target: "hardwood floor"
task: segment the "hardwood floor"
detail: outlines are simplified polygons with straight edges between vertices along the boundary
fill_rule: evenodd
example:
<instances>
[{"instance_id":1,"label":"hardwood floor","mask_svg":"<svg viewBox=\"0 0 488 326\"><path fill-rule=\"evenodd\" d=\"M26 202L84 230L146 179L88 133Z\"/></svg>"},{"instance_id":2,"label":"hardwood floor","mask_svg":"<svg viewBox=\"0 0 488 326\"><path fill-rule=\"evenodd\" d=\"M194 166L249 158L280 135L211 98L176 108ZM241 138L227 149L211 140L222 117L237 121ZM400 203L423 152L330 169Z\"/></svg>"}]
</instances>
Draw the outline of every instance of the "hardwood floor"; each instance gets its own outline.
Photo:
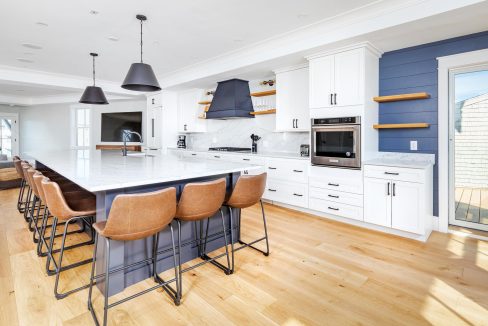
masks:
<instances>
[{"instance_id":1,"label":"hardwood floor","mask_svg":"<svg viewBox=\"0 0 488 326\"><path fill-rule=\"evenodd\" d=\"M269 258L249 248L236 253L236 273L228 277L211 265L203 266L184 275L184 295L182 305L176 308L163 292L153 292L110 309L109 324L140 325L347 325L353 324L380 325L488 325L488 242L434 232L426 244L355 227L266 204L271 250ZM44 259L36 256L30 233L15 206L17 190L0 191L0 325L92 325L92 319L86 307L87 291L82 291L59 301L53 297L54 277L48 277L44 272ZM243 234L247 237L255 237L262 231L258 207L243 211ZM90 267L86 266L62 273L61 289L77 286L87 282ZM91 256L91 246L68 252L66 258L71 261ZM110 298L114 300L153 284L151 280L145 280ZM96 289L96 308L100 313L102 296Z\"/></svg>"}]
</instances>

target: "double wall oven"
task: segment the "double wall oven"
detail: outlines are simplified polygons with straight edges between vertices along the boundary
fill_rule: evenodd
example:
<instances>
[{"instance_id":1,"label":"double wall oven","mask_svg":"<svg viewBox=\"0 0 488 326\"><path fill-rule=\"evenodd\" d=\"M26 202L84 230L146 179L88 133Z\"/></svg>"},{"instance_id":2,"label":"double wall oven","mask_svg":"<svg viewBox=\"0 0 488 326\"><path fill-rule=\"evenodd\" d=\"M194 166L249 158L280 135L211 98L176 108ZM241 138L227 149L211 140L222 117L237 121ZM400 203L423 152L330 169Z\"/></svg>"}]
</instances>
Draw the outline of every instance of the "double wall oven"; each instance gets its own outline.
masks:
<instances>
[{"instance_id":1,"label":"double wall oven","mask_svg":"<svg viewBox=\"0 0 488 326\"><path fill-rule=\"evenodd\" d=\"M360 117L341 117L339 118L318 118L312 119L311 134L311 163L314 165L321 165L357 169L361 169L361 128Z\"/></svg>"}]
</instances>

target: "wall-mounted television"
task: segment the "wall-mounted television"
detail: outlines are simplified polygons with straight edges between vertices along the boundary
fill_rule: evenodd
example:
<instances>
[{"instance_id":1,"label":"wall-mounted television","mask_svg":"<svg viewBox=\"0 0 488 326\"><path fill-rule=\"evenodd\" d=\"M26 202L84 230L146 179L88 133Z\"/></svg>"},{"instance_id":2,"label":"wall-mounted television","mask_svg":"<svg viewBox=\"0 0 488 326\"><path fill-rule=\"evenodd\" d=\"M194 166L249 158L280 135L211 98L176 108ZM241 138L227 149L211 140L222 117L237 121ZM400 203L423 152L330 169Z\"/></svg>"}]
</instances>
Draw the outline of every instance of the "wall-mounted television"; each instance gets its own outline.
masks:
<instances>
[{"instance_id":1,"label":"wall-mounted television","mask_svg":"<svg viewBox=\"0 0 488 326\"><path fill-rule=\"evenodd\" d=\"M123 138L124 130L139 132L142 136L142 112L112 112L108 113L101 113L101 141L106 142L122 142ZM127 141L134 142L139 142L137 135L131 135L127 139Z\"/></svg>"}]
</instances>

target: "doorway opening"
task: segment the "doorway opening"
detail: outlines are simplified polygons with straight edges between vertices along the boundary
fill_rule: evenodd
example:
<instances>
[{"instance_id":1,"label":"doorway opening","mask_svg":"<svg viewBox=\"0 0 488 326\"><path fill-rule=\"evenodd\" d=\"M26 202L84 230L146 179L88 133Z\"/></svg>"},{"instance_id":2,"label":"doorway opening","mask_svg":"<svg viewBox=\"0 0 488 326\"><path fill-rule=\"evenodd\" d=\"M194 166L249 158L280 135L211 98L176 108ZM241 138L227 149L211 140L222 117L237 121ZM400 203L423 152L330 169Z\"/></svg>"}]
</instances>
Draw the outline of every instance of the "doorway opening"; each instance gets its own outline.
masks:
<instances>
[{"instance_id":1,"label":"doorway opening","mask_svg":"<svg viewBox=\"0 0 488 326\"><path fill-rule=\"evenodd\" d=\"M10 114L0 113L0 161L5 160L11 160L13 156L18 155L18 148L17 141L18 137L17 134L18 116L15 114Z\"/></svg>"},{"instance_id":2,"label":"doorway opening","mask_svg":"<svg viewBox=\"0 0 488 326\"><path fill-rule=\"evenodd\" d=\"M473 229L483 231L488 231L488 65L480 65L472 67L466 67L449 71L449 162L449 195L450 199L449 222L450 226Z\"/></svg>"}]
</instances>

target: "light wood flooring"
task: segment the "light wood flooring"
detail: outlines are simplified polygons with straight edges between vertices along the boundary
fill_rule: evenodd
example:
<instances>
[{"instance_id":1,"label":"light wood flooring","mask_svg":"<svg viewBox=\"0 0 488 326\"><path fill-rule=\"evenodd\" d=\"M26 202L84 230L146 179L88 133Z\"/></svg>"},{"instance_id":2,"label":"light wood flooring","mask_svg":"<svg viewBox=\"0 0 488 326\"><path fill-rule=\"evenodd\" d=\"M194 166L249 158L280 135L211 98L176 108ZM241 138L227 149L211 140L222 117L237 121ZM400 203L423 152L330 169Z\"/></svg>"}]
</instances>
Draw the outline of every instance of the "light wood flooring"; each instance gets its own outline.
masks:
<instances>
[{"instance_id":1,"label":"light wood flooring","mask_svg":"<svg viewBox=\"0 0 488 326\"><path fill-rule=\"evenodd\" d=\"M455 189L455 202L456 207L455 212L455 219L458 220L488 225L488 188L469 188L459 187Z\"/></svg>"},{"instance_id":2,"label":"light wood flooring","mask_svg":"<svg viewBox=\"0 0 488 326\"><path fill-rule=\"evenodd\" d=\"M184 275L184 297L181 306L175 307L163 292L152 292L111 309L109 315L110 325L362 325L488 325L488 243L479 240L434 232L426 244L319 218L266 204L271 248L271 254L268 258L248 248L236 253L236 273L228 277L211 265L204 266ZM92 325L92 319L86 307L87 291L82 291L59 301L53 297L54 277L48 277L44 272L44 259L36 256L30 233L15 206L17 190L0 191L0 325ZM248 237L256 236L262 229L257 206L243 212L243 234ZM89 265L62 274L61 289L80 285L88 281ZM91 256L91 246L67 253L69 262ZM145 280L116 295L117 299L153 284L151 280ZM96 290L96 309L100 312L102 295Z\"/></svg>"}]
</instances>

